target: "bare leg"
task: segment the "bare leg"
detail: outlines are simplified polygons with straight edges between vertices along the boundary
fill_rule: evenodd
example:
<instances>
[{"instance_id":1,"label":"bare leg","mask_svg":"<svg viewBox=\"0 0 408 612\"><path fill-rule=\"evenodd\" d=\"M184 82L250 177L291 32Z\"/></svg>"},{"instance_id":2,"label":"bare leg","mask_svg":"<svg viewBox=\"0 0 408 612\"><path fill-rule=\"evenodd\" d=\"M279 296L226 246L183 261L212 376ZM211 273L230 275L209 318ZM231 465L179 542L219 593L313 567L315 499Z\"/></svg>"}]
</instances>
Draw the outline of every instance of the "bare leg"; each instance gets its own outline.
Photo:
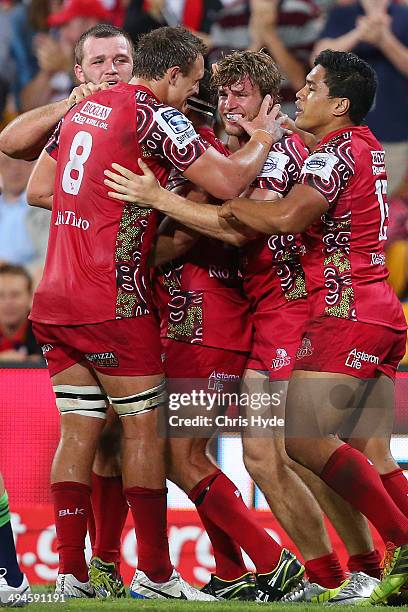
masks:
<instances>
[{"instance_id":1,"label":"bare leg","mask_svg":"<svg viewBox=\"0 0 408 612\"><path fill-rule=\"evenodd\" d=\"M329 554L332 549L325 527L322 513L315 499L309 490L293 469L293 462L286 454L284 443L284 430L278 432L269 431L268 437L259 437L255 428L244 430L243 440L244 462L249 473L264 494L272 511L282 526L298 547L306 561ZM249 394L260 392L268 381L267 377L261 373L253 370L247 370L244 376L244 388ZM285 403L284 396L281 405L272 409L278 418L284 418L284 409ZM279 382L270 386L270 394L280 391L285 383Z\"/></svg>"}]
</instances>

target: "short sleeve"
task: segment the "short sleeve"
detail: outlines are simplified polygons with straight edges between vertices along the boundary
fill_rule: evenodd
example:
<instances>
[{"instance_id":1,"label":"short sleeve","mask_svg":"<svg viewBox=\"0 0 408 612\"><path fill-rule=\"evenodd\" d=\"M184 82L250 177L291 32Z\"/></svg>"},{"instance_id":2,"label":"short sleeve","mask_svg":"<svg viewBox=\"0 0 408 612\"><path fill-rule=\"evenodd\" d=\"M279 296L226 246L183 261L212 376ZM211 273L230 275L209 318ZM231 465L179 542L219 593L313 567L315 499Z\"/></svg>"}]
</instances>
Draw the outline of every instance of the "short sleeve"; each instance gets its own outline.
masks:
<instances>
[{"instance_id":1,"label":"short sleeve","mask_svg":"<svg viewBox=\"0 0 408 612\"><path fill-rule=\"evenodd\" d=\"M252 184L253 187L277 192L283 196L287 194L292 187L299 179L303 163L308 155L308 151L299 137L296 136L283 138L272 146L261 172Z\"/></svg>"},{"instance_id":2,"label":"short sleeve","mask_svg":"<svg viewBox=\"0 0 408 612\"><path fill-rule=\"evenodd\" d=\"M355 171L355 164L351 152L350 141L346 140L337 146L329 145L324 145L308 157L303 164L299 183L311 186L322 194L326 199L329 205L335 204L353 176Z\"/></svg>"},{"instance_id":3,"label":"short sleeve","mask_svg":"<svg viewBox=\"0 0 408 612\"><path fill-rule=\"evenodd\" d=\"M172 166L182 173L209 148L210 144L199 135L185 115L176 109L166 106L158 106L150 116L150 122L146 126L147 116L138 121L139 142L147 156L156 155L166 158Z\"/></svg>"},{"instance_id":4,"label":"short sleeve","mask_svg":"<svg viewBox=\"0 0 408 612\"><path fill-rule=\"evenodd\" d=\"M45 147L46 152L57 162L58 157L59 143L60 133L62 125L63 119L58 124L48 142Z\"/></svg>"}]
</instances>

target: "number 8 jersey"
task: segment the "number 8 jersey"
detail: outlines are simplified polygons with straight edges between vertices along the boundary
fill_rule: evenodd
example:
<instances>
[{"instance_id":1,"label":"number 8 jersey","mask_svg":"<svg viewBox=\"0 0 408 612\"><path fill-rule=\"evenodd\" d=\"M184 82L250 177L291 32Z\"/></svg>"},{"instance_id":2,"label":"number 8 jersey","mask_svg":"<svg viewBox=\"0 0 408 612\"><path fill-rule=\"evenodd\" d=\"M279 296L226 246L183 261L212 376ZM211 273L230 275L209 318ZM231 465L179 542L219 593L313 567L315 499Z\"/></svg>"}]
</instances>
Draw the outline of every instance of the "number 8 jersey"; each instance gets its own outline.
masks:
<instances>
[{"instance_id":1,"label":"number 8 jersey","mask_svg":"<svg viewBox=\"0 0 408 612\"><path fill-rule=\"evenodd\" d=\"M147 88L122 83L87 98L69 111L46 148L47 152L57 161L53 207L47 256L43 278L35 295L30 318L38 322L60 325L80 325L151 314L152 301L149 281L148 258L156 230L157 212L152 210L121 202L108 196L108 189L104 183L104 170L111 168L112 162L116 162L140 175L137 158L144 159L162 185L166 184L171 169L175 167L182 173L210 146L195 131L192 125L181 112L158 101Z\"/></svg>"},{"instance_id":2,"label":"number 8 jersey","mask_svg":"<svg viewBox=\"0 0 408 612\"><path fill-rule=\"evenodd\" d=\"M388 272L385 265L384 245L387 238L388 208L386 197L387 182L384 151L367 126L351 126L328 134L304 163L299 181L316 189L325 196L329 206L328 211L301 236L306 250L302 260L308 294L309 312L311 318L327 316L386 326L396 329L406 329L406 323L399 300L387 282Z\"/></svg>"}]
</instances>

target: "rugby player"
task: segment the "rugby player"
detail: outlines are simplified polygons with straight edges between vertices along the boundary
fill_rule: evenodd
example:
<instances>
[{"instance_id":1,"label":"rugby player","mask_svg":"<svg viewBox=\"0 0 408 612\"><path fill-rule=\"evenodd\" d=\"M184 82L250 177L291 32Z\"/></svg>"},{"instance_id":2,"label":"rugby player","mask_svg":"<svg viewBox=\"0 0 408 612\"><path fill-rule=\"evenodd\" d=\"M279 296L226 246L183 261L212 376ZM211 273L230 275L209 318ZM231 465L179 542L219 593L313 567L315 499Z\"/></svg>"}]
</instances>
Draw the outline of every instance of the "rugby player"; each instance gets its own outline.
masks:
<instances>
[{"instance_id":1,"label":"rugby player","mask_svg":"<svg viewBox=\"0 0 408 612\"><path fill-rule=\"evenodd\" d=\"M131 593L136 597L212 598L192 589L179 577L170 564L166 531L166 491L164 487L164 441L155 436L156 408L165 398L158 328L152 313L150 288L146 283L147 258L156 225L156 213L127 207L115 212L102 187L102 170L113 153L120 153L121 162L142 154L164 185L173 164L195 183L222 197L232 192L239 193L260 169L276 132L276 109L269 113L269 99L265 99L260 114L245 127L252 135L247 147L230 158L223 157L199 137L186 119L175 107L181 108L188 96L195 92L203 71L202 42L182 28L161 28L142 38L138 45L135 86L120 85L96 94L70 111L37 163L30 185L31 201L39 203L49 200L56 184L50 240L44 276L35 296L31 315L38 339L47 347L47 358L62 417L62 448L69 446L75 460L69 465L59 461L58 451L53 465L52 484L62 570L57 581L57 591L79 595L93 592L86 577L83 543L89 499L90 459L102 428L106 395L121 418L124 429L123 476L126 496L132 512L138 537L139 567L132 582ZM225 175L231 179L226 188Z\"/></svg>"},{"instance_id":2,"label":"rugby player","mask_svg":"<svg viewBox=\"0 0 408 612\"><path fill-rule=\"evenodd\" d=\"M400 501L407 493L407 483L400 480L395 488L385 488L386 481L361 452L376 436L384 447L392 420L394 401L394 379L398 364L405 351L406 325L400 303L386 280L384 245L387 237L388 207L386 200L386 170L383 150L369 129L361 123L373 104L376 88L375 72L354 54L327 50L318 55L304 87L297 94L297 127L312 133L318 140L317 146L304 163L299 184L276 206L258 204L244 199L227 202L221 211L221 216L237 218L256 231L287 233L301 230L306 251L302 261L306 279L310 320L303 332L302 346L289 384L286 421L287 432L286 447L290 456L318 474L327 484L371 521L385 541L395 544L382 582L372 591L370 603L384 603L390 595L400 591L408 581L408 520ZM339 432L351 416L356 425L347 431L350 445L332 434ZM395 473L396 463L387 464Z\"/></svg>"},{"instance_id":3,"label":"rugby player","mask_svg":"<svg viewBox=\"0 0 408 612\"><path fill-rule=\"evenodd\" d=\"M215 397L221 388L221 394L237 393L251 345L251 327L248 302L243 294L237 249L202 236L197 239L186 228L166 219L163 232L174 236L175 242L194 242L188 253L156 271L154 292L160 315L164 356L164 365L169 393L213 392ZM206 430L199 428L178 430L170 427L168 477L186 492L195 505L212 544L216 563L216 573L204 590L224 599L279 599L295 584L299 582L304 570L291 552L282 549L253 518L235 484L205 455L208 439L216 428L210 427ZM212 130L216 107L211 105L209 85L202 79L198 95L188 100L188 115L199 134L226 156L230 153L221 142L216 139ZM199 191L173 170L168 185L196 201L208 201L206 194ZM242 556L241 547L254 561L259 578L257 582L253 573L248 571ZM183 409L183 413L191 417L208 407L204 403L198 410L192 405ZM164 234L158 237L157 251L162 258L164 250L160 244ZM218 413L217 409L209 414L214 422Z\"/></svg>"},{"instance_id":4,"label":"rugby player","mask_svg":"<svg viewBox=\"0 0 408 612\"><path fill-rule=\"evenodd\" d=\"M72 106L98 90L105 85L113 86L120 82L127 82L132 78L134 49L133 44L128 34L122 30L107 24L99 24L82 34L75 47L75 74L80 85L76 87L68 98L28 112L18 117L0 133L0 148L9 156L26 159L37 158L58 123ZM110 407L106 413L107 421L100 438L93 467L91 503L88 524L93 554L89 569L90 580L98 596L123 596L125 591L120 574L120 538L128 510L128 505L123 491L120 462L118 456L120 450L118 424L118 418ZM53 198L49 197L41 202L42 206L51 210ZM60 454L60 460L72 461L70 456L64 457L64 448Z\"/></svg>"},{"instance_id":5,"label":"rugby player","mask_svg":"<svg viewBox=\"0 0 408 612\"><path fill-rule=\"evenodd\" d=\"M244 288L251 301L255 332L255 336L246 376L250 381L262 371L269 370L272 379L281 378L288 378L292 368L306 318L305 284L299 258L300 247L296 236L281 237L274 235L265 240L251 240L245 250ZM284 450L282 436L261 438L252 430L244 438L244 459L251 475L266 495L272 510L305 556L309 578L327 588L336 588L344 577L337 556L332 550L321 520L321 514L314 499L295 474ZM220 93L219 109L227 132L245 141L245 137L236 122L237 113L249 117L258 111L264 91L270 91L276 97L279 88L280 77L273 62L266 55L245 52L232 54L219 63L215 77ZM255 182L252 197L266 199L271 193L286 194L299 177L303 161L308 156L304 146L298 137L285 137L273 146L267 164ZM174 200L174 207L164 193L154 205L178 220L200 231L233 243L243 244L248 241L248 232L220 223L214 207L189 204L181 208L179 199ZM331 516L335 508L335 522L345 538L352 557L350 563L354 571L363 570L378 574L379 554L375 551L366 525L360 516L355 517L359 522L358 529L352 529L352 535L359 538L358 543L347 537L347 525L351 512L346 506L337 511L338 500L323 504ZM322 494L318 483L319 501L331 497L327 490ZM280 342L286 347L284 357L278 358ZM314 524L304 529L304 515ZM147 194L139 191L142 201ZM129 200L134 198L128 187ZM169 367L178 367L173 353L174 365ZM120 180L123 191L126 182ZM149 203L156 199L150 194ZM280 381L277 390L283 388ZM127 175L123 167L120 172ZM188 463L184 460L186 472Z\"/></svg>"}]
</instances>

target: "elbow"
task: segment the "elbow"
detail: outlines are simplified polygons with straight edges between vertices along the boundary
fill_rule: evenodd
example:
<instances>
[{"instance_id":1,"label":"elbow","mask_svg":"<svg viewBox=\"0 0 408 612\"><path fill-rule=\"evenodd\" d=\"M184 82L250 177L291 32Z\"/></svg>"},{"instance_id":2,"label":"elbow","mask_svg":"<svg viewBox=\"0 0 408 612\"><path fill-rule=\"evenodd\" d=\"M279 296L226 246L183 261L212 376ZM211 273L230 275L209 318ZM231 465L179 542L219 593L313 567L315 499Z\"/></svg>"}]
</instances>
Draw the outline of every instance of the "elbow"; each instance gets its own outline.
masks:
<instances>
[{"instance_id":1,"label":"elbow","mask_svg":"<svg viewBox=\"0 0 408 612\"><path fill-rule=\"evenodd\" d=\"M21 155L19 155L19 151L14 145L14 139L9 136L7 132L5 133L6 130L3 130L0 134L0 151L6 155L13 158L17 159L21 159Z\"/></svg>"},{"instance_id":2,"label":"elbow","mask_svg":"<svg viewBox=\"0 0 408 612\"><path fill-rule=\"evenodd\" d=\"M223 185L217 185L213 187L210 191L211 195L216 198L223 201L232 199L239 196L244 190L246 186L246 184L244 188L240 189L233 188L233 185L229 186L227 183Z\"/></svg>"},{"instance_id":3,"label":"elbow","mask_svg":"<svg viewBox=\"0 0 408 612\"><path fill-rule=\"evenodd\" d=\"M240 248L244 246L244 245L248 243L248 239L245 235L241 235L236 234L232 235L226 240L224 241L231 245Z\"/></svg>"},{"instance_id":4,"label":"elbow","mask_svg":"<svg viewBox=\"0 0 408 612\"><path fill-rule=\"evenodd\" d=\"M294 213L291 211L284 214L281 218L279 225L279 233L286 234L291 234L302 233L308 228L309 224L302 220L300 215Z\"/></svg>"},{"instance_id":5,"label":"elbow","mask_svg":"<svg viewBox=\"0 0 408 612\"><path fill-rule=\"evenodd\" d=\"M35 190L31 188L28 186L26 195L26 199L29 206L38 207L43 207L43 205L44 195L39 193Z\"/></svg>"}]
</instances>

